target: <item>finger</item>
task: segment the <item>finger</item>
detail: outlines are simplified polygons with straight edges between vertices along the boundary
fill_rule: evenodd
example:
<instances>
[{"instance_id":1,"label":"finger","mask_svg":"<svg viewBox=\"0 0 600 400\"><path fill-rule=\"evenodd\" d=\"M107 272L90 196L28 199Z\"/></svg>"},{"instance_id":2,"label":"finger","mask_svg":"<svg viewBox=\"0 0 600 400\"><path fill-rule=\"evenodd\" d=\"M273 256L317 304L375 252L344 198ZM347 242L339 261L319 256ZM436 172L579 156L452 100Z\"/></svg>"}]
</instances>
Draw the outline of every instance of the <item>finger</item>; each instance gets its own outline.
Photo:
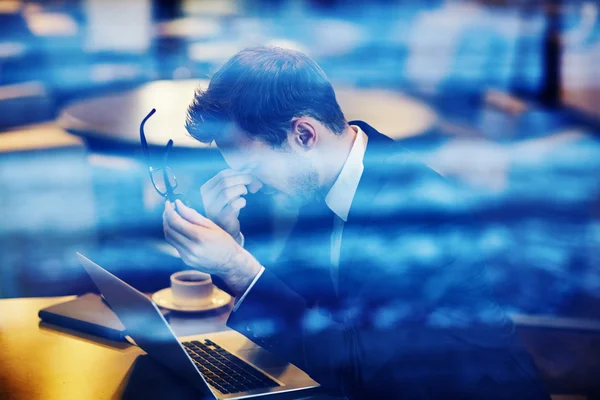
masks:
<instances>
[{"instance_id":1,"label":"finger","mask_svg":"<svg viewBox=\"0 0 600 400\"><path fill-rule=\"evenodd\" d=\"M253 180L252 176L248 174L243 174L224 178L224 179L211 190L209 196L214 195L214 202L222 208L229 200L242 194L247 194L248 192L247 186L252 184ZM244 193L236 193L239 191L244 191Z\"/></svg>"},{"instance_id":2,"label":"finger","mask_svg":"<svg viewBox=\"0 0 600 400\"><path fill-rule=\"evenodd\" d=\"M173 209L172 203L171 202L167 200L166 202L165 200L165 205L163 213L163 225L166 223L167 219L167 215L169 211Z\"/></svg>"},{"instance_id":3,"label":"finger","mask_svg":"<svg viewBox=\"0 0 600 400\"><path fill-rule=\"evenodd\" d=\"M213 227L214 223L209 219L203 216L197 212L193 209L184 205L180 200L176 200L176 204L178 212L178 216L182 219L188 224L192 224L196 226L207 228Z\"/></svg>"},{"instance_id":4,"label":"finger","mask_svg":"<svg viewBox=\"0 0 600 400\"><path fill-rule=\"evenodd\" d=\"M227 209L228 208L239 213L242 208L246 207L246 199L242 197L241 197L234 200L227 205Z\"/></svg>"},{"instance_id":5,"label":"finger","mask_svg":"<svg viewBox=\"0 0 600 400\"><path fill-rule=\"evenodd\" d=\"M222 179L216 187L222 190L228 188L239 185L250 185L253 180L253 176L247 173L243 173L239 175L229 176Z\"/></svg>"},{"instance_id":6,"label":"finger","mask_svg":"<svg viewBox=\"0 0 600 400\"><path fill-rule=\"evenodd\" d=\"M246 206L246 199L245 199L241 197L237 199L236 199L228 204L227 205L222 211L222 215L225 217L229 217L232 216L236 218L238 218L240 213L240 210Z\"/></svg>"},{"instance_id":7,"label":"finger","mask_svg":"<svg viewBox=\"0 0 600 400\"><path fill-rule=\"evenodd\" d=\"M230 169L226 169L221 171L214 176L206 182L206 183L202 186L208 188L206 189L211 189L219 183L224 177L229 176L235 173L237 171Z\"/></svg>"},{"instance_id":8,"label":"finger","mask_svg":"<svg viewBox=\"0 0 600 400\"><path fill-rule=\"evenodd\" d=\"M234 177L238 175L248 175L247 171L241 171L230 169L225 170L221 171L203 185L208 190L215 188L220 182L227 178Z\"/></svg>"},{"instance_id":9,"label":"finger","mask_svg":"<svg viewBox=\"0 0 600 400\"><path fill-rule=\"evenodd\" d=\"M250 185L248 185L248 191L253 194L258 192L263 186L263 183L259 180L257 178L253 178L253 179Z\"/></svg>"},{"instance_id":10,"label":"finger","mask_svg":"<svg viewBox=\"0 0 600 400\"><path fill-rule=\"evenodd\" d=\"M189 256L192 252L193 244L190 240L180 233L171 228L168 224L164 224L163 229L165 240L175 248L179 252L180 256Z\"/></svg>"},{"instance_id":11,"label":"finger","mask_svg":"<svg viewBox=\"0 0 600 400\"><path fill-rule=\"evenodd\" d=\"M225 204L225 202L219 202L218 197L225 191L236 186L250 186L254 180L252 176L246 173L240 173L242 174L223 177L220 181L215 184L214 183L209 186L208 183L201 187L201 194L205 205L212 205L213 203L217 203L216 207L218 207L217 213Z\"/></svg>"},{"instance_id":12,"label":"finger","mask_svg":"<svg viewBox=\"0 0 600 400\"><path fill-rule=\"evenodd\" d=\"M168 231L171 233L165 235L167 242L176 249L182 261L187 265L191 267L195 267L196 265L195 261L196 257L193 250L195 245L182 235L174 231Z\"/></svg>"},{"instance_id":13,"label":"finger","mask_svg":"<svg viewBox=\"0 0 600 400\"><path fill-rule=\"evenodd\" d=\"M200 231L203 227L194 224L184 218L170 206L170 209L166 210L166 222L169 227L182 234L188 238L192 240L198 240ZM182 209L177 203L178 210Z\"/></svg>"},{"instance_id":14,"label":"finger","mask_svg":"<svg viewBox=\"0 0 600 400\"><path fill-rule=\"evenodd\" d=\"M168 216L167 212L170 208L172 211L172 205L167 201L165 205L165 210L163 213L163 230L164 236L166 241L177 249L181 256L183 251L190 252L192 247L192 242L181 234L176 231L169 225Z\"/></svg>"},{"instance_id":15,"label":"finger","mask_svg":"<svg viewBox=\"0 0 600 400\"><path fill-rule=\"evenodd\" d=\"M239 186L234 186L226 189L222 191L218 197L216 203L222 208L226 208L227 204L248 193L248 189L242 185L237 185Z\"/></svg>"}]
</instances>

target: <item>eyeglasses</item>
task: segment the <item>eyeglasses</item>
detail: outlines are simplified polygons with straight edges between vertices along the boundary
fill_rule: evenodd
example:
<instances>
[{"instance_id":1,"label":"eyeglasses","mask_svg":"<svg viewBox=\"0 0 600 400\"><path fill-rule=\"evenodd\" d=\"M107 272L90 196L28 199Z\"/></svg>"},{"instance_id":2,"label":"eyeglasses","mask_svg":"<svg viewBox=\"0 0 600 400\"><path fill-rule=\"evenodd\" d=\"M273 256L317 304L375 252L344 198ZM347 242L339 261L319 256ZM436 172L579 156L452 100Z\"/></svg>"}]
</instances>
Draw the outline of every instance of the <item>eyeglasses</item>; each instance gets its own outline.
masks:
<instances>
[{"instance_id":1,"label":"eyeglasses","mask_svg":"<svg viewBox=\"0 0 600 400\"><path fill-rule=\"evenodd\" d=\"M175 202L178 198L186 204L183 194L174 193L178 185L177 179L168 165L168 161L171 149L173 146L173 141L171 138L167 143L163 157L162 167L153 167L152 164L148 145L144 131L145 124L150 117L155 114L156 109L152 109L142 121L140 125L140 136L141 144L148 167L149 176L153 186L157 193L171 202Z\"/></svg>"}]
</instances>

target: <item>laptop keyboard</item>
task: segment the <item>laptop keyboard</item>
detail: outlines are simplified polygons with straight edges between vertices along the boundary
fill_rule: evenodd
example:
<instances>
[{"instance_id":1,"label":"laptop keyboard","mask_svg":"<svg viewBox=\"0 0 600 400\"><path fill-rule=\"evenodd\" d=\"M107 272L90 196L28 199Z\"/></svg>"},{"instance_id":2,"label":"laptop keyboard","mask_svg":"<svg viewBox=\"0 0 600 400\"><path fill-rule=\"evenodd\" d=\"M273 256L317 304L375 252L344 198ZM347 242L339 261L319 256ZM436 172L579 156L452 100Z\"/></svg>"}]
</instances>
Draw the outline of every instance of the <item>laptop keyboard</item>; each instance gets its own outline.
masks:
<instances>
[{"instance_id":1,"label":"laptop keyboard","mask_svg":"<svg viewBox=\"0 0 600 400\"><path fill-rule=\"evenodd\" d=\"M265 389L280 386L278 383L266 376L266 375L213 342L207 339L203 343L199 341L183 342L182 344L191 357L197 367L209 384L224 394L244 392L259 389Z\"/></svg>"}]
</instances>

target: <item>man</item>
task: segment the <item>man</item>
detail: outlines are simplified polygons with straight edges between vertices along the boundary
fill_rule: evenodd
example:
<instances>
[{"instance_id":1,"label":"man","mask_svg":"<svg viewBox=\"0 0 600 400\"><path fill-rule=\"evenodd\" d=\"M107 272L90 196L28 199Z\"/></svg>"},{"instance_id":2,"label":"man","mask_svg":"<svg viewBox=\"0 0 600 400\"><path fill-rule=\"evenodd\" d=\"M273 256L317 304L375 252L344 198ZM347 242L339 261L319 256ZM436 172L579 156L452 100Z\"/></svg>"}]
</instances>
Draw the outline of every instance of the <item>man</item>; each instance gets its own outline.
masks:
<instances>
[{"instance_id":1,"label":"man","mask_svg":"<svg viewBox=\"0 0 600 400\"><path fill-rule=\"evenodd\" d=\"M219 277L237 299L227 325L306 371L326 389L356 399L548 399L539 385L532 361L516 342L513 325L493 306L483 281L482 264L475 254L473 223L459 199L458 191L435 172L415 161L407 152L363 121L347 122L337 102L331 84L316 63L299 52L275 48L253 48L238 53L214 75L206 91L198 90L188 113L187 130L201 142L214 142L231 168L219 173L201 188L206 217L180 203L166 205L163 217L165 236L188 265ZM272 200L271 214L254 214L262 218L242 235L239 219L240 212L258 191ZM248 251L252 236L271 244L271 257L263 256L262 263ZM266 215L275 215L275 241L270 238Z\"/></svg>"}]
</instances>

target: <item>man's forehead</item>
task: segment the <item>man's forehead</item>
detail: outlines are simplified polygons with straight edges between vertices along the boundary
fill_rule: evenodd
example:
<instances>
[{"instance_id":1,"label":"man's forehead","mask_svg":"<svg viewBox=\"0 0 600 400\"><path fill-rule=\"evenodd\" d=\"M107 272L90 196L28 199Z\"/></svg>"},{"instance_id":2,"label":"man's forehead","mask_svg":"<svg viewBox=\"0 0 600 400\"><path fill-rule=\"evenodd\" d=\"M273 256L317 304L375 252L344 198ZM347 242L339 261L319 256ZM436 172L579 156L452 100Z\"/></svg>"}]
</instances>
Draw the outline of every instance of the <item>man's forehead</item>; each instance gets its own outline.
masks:
<instances>
[{"instance_id":1,"label":"man's forehead","mask_svg":"<svg viewBox=\"0 0 600 400\"><path fill-rule=\"evenodd\" d=\"M253 164L253 152L257 146L257 143L250 138L248 136L237 124L232 123L228 123L226 127L220 132L219 139L214 142L230 167L234 169L240 170L248 168Z\"/></svg>"},{"instance_id":2,"label":"man's forehead","mask_svg":"<svg viewBox=\"0 0 600 400\"><path fill-rule=\"evenodd\" d=\"M248 136L238 125L233 122L229 122L224 125L215 143L220 150L229 152L234 151L238 151L246 149L251 145L253 141Z\"/></svg>"}]
</instances>

